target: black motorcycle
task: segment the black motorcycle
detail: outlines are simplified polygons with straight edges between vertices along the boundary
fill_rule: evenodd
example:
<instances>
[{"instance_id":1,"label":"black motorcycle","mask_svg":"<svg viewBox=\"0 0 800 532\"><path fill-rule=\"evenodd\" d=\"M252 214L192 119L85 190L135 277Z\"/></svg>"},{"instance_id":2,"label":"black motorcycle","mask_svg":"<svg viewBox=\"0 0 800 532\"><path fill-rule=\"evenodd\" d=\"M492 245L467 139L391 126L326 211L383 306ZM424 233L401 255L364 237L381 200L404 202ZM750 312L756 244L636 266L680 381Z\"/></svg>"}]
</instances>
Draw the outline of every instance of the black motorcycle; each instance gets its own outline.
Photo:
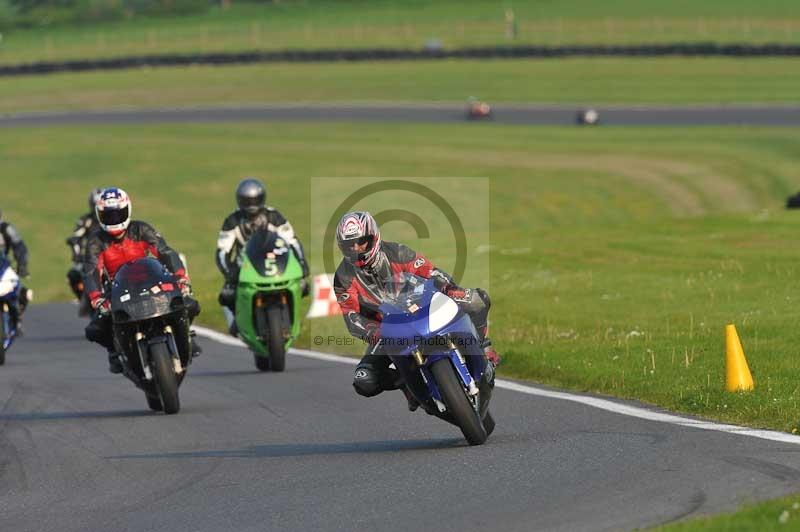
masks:
<instances>
[{"instance_id":1,"label":"black motorcycle","mask_svg":"<svg viewBox=\"0 0 800 532\"><path fill-rule=\"evenodd\" d=\"M114 343L123 365L123 374L145 393L149 407L153 410L173 414L180 410L178 388L185 376L192 358L189 315L199 312L198 303L192 299L183 297L175 276L154 258L142 258L121 266L114 279L111 290L111 308Z\"/></svg>"}]
</instances>

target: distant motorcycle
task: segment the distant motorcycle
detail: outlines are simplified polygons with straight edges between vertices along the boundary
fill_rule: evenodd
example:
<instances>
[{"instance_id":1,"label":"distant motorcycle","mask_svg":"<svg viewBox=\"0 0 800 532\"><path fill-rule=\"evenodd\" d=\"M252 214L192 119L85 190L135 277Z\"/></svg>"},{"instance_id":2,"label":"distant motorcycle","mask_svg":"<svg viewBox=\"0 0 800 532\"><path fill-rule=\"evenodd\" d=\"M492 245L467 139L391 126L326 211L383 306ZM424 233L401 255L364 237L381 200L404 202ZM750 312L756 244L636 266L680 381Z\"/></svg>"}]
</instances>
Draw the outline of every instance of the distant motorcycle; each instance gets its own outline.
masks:
<instances>
[{"instance_id":1,"label":"distant motorcycle","mask_svg":"<svg viewBox=\"0 0 800 532\"><path fill-rule=\"evenodd\" d=\"M236 322L240 337L253 352L256 367L261 371L284 371L286 354L292 342L300 333L300 305L303 275L301 265L291 246L275 232L263 230L255 233L247 242L240 271L236 297Z\"/></svg>"},{"instance_id":2,"label":"distant motorcycle","mask_svg":"<svg viewBox=\"0 0 800 532\"><path fill-rule=\"evenodd\" d=\"M472 120L488 120L492 119L492 111L491 106L487 103L473 98L468 99L466 115L467 119Z\"/></svg>"},{"instance_id":3,"label":"distant motorcycle","mask_svg":"<svg viewBox=\"0 0 800 532\"><path fill-rule=\"evenodd\" d=\"M0 256L0 366L5 363L6 352L11 346L18 333L17 326L17 318L11 311L12 307L16 308L19 296L20 284L18 276L4 256Z\"/></svg>"},{"instance_id":4,"label":"distant motorcycle","mask_svg":"<svg viewBox=\"0 0 800 532\"><path fill-rule=\"evenodd\" d=\"M474 326L468 315L460 309L456 302L435 288L433 281L404 272L389 288L379 307L381 315L381 344L384 351L391 359L407 389L427 412L459 427L470 445L482 445L495 428L495 423L488 409L494 383L492 364L488 363Z\"/></svg>"},{"instance_id":5,"label":"distant motorcycle","mask_svg":"<svg viewBox=\"0 0 800 532\"><path fill-rule=\"evenodd\" d=\"M111 309L114 343L123 365L123 374L145 393L148 405L153 410L173 414L180 410L178 388L185 376L192 359L191 347L189 309L198 303L190 298L184 298L174 275L155 259L147 257L130 262L118 270L111 287Z\"/></svg>"}]
</instances>

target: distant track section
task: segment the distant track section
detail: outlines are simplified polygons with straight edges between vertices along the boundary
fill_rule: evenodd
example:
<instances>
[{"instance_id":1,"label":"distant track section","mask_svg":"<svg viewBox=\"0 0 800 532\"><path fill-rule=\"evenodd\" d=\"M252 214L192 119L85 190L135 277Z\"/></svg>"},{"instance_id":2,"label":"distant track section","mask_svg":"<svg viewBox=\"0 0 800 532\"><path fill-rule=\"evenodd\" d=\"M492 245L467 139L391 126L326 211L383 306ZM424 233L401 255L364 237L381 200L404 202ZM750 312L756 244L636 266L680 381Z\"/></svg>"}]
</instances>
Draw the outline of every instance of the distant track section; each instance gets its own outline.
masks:
<instances>
[{"instance_id":1,"label":"distant track section","mask_svg":"<svg viewBox=\"0 0 800 532\"><path fill-rule=\"evenodd\" d=\"M294 122L368 122L447 123L467 121L465 105L444 103L370 104L304 104L298 103L228 107L205 107L162 109L134 109L32 113L24 113L0 116L0 127L30 126L172 123L265 122L273 121ZM745 125L778 126L800 126L800 105L739 106L608 106L596 108L599 124L622 126L722 126ZM493 107L491 123L545 125L573 125L582 109L575 106L527 105L500 104Z\"/></svg>"},{"instance_id":2,"label":"distant track section","mask_svg":"<svg viewBox=\"0 0 800 532\"><path fill-rule=\"evenodd\" d=\"M563 58L568 57L607 57L624 56L647 57L686 56L775 57L800 56L800 44L751 44L674 43L670 44L624 45L513 46L482 47L451 49L410 49L394 48L251 51L222 53L182 54L160 54L99 59L89 59L32 63L0 66L0 76L33 75L67 72L81 72L103 70L115 70L148 67L162 67L196 65L225 65L282 62L388 61L459 59Z\"/></svg>"}]
</instances>

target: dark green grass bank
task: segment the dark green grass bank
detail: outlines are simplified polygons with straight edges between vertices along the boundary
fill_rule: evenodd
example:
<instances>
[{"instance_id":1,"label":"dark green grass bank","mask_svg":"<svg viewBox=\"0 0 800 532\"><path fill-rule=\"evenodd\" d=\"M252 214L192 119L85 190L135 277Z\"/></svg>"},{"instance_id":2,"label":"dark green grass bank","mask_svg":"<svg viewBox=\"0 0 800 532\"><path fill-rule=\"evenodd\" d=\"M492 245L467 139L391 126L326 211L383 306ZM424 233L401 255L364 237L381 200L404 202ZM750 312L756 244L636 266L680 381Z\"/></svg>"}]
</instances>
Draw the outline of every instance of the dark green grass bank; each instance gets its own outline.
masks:
<instances>
[{"instance_id":1,"label":"dark green grass bank","mask_svg":"<svg viewBox=\"0 0 800 532\"><path fill-rule=\"evenodd\" d=\"M295 1L254 4L235 1L227 11L214 6L204 13L165 17L145 17L117 2L74 3L75 7L41 8L37 12L17 18L10 0L0 0L0 28L6 25L5 37L0 43L0 63L19 63L35 61L161 53L182 53L262 49L348 47L420 47L433 38L446 47L527 44L552 45L590 43L619 44L681 42L774 42L791 43L800 40L800 19L794 1L784 0L754 3L741 0L696 2L685 0L670 2L624 0L605 2L578 0L555 2L520 0L510 3L486 1L462 2L447 0L437 2L409 1ZM127 15L129 19L91 24L92 19ZM172 7L197 8L199 1L174 2ZM13 27L16 18L20 23L40 25L26 31ZM513 9L514 24L508 24L506 9ZM77 24L58 24L73 19Z\"/></svg>"},{"instance_id":2,"label":"dark green grass bank","mask_svg":"<svg viewBox=\"0 0 800 532\"><path fill-rule=\"evenodd\" d=\"M501 373L565 387L640 399L680 411L736 422L790 431L797 427L800 331L796 328L798 219L797 213L782 210L783 199L798 186L800 133L791 129L576 129L482 126L397 126L236 125L109 127L0 130L4 188L2 209L30 243L36 301L67 300L68 251L63 243L92 186L117 184L128 189L134 200L134 216L152 221L175 247L187 254L196 290L205 308L201 322L220 327L223 321L214 300L221 280L213 264L214 241L223 216L232 209L234 186L243 175L260 175L269 185L270 202L285 212L307 243L319 238L322 227L310 225L310 177L331 175L338 187L347 187L347 176L454 176L490 178L489 241L469 250L473 258L490 249L490 290L493 298L492 335L505 359ZM730 322L737 324L756 383L756 391L745 396L723 393L723 326ZM310 331L342 335L344 325L337 319L308 322L300 345L310 345ZM449 264L436 245L421 249L437 262ZM387 240L407 234L395 223L385 229ZM314 271L322 271L318 250L309 249ZM333 346L329 349L358 352L361 348ZM453 189L453 201L469 201Z\"/></svg>"}]
</instances>

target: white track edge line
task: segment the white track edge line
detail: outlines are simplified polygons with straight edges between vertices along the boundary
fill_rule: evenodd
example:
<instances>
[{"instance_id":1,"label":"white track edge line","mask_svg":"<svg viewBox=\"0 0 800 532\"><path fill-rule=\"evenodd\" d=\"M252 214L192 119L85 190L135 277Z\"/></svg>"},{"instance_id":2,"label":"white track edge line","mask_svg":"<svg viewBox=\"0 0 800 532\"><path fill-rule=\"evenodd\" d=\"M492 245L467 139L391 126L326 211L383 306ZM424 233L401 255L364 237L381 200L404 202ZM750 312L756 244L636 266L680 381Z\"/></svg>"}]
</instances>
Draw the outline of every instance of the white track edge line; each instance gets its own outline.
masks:
<instances>
[{"instance_id":1,"label":"white track edge line","mask_svg":"<svg viewBox=\"0 0 800 532\"><path fill-rule=\"evenodd\" d=\"M627 416L681 426L747 436L767 440L800 445L800 436L776 431L756 429L682 417L674 414L659 412L596 397L580 395L564 392L548 390L501 379L495 381L495 387L530 395L569 401ZM304 349L292 348L288 353L318 360L355 365L359 361L353 358ZM200 326L192 326L197 334L225 345L246 348L245 344L237 338Z\"/></svg>"}]
</instances>

